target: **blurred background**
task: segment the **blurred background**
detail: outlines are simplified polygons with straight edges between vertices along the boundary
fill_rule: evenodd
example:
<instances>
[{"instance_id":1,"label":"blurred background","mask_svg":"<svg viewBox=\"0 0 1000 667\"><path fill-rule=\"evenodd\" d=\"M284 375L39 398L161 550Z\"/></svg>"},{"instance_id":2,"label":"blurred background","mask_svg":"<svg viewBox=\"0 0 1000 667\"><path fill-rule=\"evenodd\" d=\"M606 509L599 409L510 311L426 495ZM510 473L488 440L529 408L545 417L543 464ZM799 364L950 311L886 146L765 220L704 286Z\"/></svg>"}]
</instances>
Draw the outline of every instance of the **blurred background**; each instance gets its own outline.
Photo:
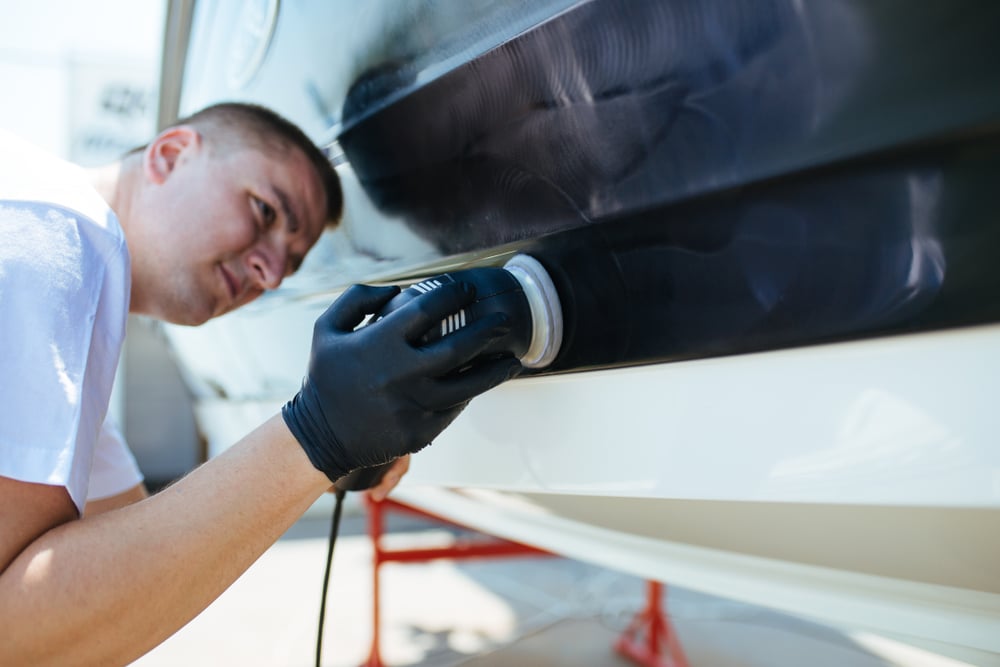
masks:
<instances>
[{"instance_id":1,"label":"blurred background","mask_svg":"<svg viewBox=\"0 0 1000 667\"><path fill-rule=\"evenodd\" d=\"M87 167L116 160L124 152L147 141L155 132L166 0L89 0L85 2L49 0L21 3L5 1L0 23L0 83L6 102L0 106L0 126L67 160ZM112 409L152 489L187 472L204 458L204 447L195 427L191 397L161 335L151 321L132 316Z\"/></svg>"}]
</instances>

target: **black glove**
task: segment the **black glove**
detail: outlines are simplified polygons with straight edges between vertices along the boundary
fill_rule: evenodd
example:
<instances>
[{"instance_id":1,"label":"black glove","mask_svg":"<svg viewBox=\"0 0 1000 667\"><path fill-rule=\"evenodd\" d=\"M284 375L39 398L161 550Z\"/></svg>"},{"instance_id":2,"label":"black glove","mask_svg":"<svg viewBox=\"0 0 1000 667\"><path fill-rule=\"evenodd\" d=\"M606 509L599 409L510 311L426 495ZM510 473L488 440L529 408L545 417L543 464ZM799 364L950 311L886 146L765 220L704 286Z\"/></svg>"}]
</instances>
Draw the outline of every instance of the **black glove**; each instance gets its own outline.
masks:
<instances>
[{"instance_id":1,"label":"black glove","mask_svg":"<svg viewBox=\"0 0 1000 667\"><path fill-rule=\"evenodd\" d=\"M474 287L461 282L437 288L363 327L357 328L369 314L377 314L400 290L395 287L352 286L315 322L309 367L300 392L282 408L282 417L314 465L333 481L358 468L378 465L423 448L455 419L470 399L520 372L521 364L511 357L475 359L483 349L510 331L506 316L497 312L431 343L422 345L419 340L430 327L437 327L443 319L474 301Z\"/></svg>"}]
</instances>

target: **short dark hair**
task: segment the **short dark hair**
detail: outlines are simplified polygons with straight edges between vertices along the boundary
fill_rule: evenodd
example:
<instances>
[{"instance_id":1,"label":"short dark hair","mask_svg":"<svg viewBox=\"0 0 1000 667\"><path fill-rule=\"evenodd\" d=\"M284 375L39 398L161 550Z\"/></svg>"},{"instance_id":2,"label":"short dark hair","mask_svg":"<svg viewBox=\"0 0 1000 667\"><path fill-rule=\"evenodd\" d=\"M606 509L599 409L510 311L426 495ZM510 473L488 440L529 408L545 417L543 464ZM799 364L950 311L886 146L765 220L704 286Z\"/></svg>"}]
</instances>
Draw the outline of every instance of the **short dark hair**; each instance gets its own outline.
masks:
<instances>
[{"instance_id":1,"label":"short dark hair","mask_svg":"<svg viewBox=\"0 0 1000 667\"><path fill-rule=\"evenodd\" d=\"M229 151L244 148L256 148L267 154L286 151L291 147L296 147L304 153L320 178L326 197L326 224L333 227L340 222L343 212L343 196L338 175L327 157L298 126L271 110L259 105L240 102L223 102L205 108L175 122L171 126L190 125L199 131L210 148L224 154ZM132 152L139 152L146 147L140 147Z\"/></svg>"}]
</instances>

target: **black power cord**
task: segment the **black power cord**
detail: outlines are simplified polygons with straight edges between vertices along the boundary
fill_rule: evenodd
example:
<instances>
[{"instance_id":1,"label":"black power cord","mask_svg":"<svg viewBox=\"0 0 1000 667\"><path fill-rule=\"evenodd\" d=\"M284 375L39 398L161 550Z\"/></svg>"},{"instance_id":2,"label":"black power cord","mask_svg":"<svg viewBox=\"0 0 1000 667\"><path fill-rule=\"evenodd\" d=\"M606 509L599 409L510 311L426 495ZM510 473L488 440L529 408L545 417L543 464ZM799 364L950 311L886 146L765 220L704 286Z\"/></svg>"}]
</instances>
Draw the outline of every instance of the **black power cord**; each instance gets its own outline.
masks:
<instances>
[{"instance_id":1,"label":"black power cord","mask_svg":"<svg viewBox=\"0 0 1000 667\"><path fill-rule=\"evenodd\" d=\"M360 468L339 479L334 486L335 503L329 537L327 558L322 589L322 594L317 637L315 663L316 667L321 667L321 659L323 632L327 594L335 542L338 533L343 499L348 491L361 491L372 488L378 485L387 471L393 466L393 461L367 468Z\"/></svg>"},{"instance_id":2,"label":"black power cord","mask_svg":"<svg viewBox=\"0 0 1000 667\"><path fill-rule=\"evenodd\" d=\"M315 657L315 667L321 667L322 645L327 595L333 555L341 516L342 503L347 491L335 488L335 503L328 541L328 549L322 588Z\"/></svg>"}]
</instances>

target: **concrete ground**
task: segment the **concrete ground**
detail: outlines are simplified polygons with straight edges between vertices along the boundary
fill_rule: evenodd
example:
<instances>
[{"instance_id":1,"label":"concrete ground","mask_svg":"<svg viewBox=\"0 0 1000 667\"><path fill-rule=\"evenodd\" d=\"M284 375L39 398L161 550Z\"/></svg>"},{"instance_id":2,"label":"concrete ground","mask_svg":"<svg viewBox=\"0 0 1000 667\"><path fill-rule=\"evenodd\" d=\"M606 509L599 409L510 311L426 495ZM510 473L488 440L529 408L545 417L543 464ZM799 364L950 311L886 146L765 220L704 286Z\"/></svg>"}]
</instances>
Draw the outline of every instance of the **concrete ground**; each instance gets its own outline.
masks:
<instances>
[{"instance_id":1,"label":"concrete ground","mask_svg":"<svg viewBox=\"0 0 1000 667\"><path fill-rule=\"evenodd\" d=\"M614 652L613 643L644 603L645 583L640 579L573 560L546 557L516 558L384 565L381 572L382 595L381 654L384 665L404 667L564 667L624 667L633 664ZM308 517L295 526L216 602L172 638L136 662L133 667L199 666L292 667L313 665L328 519ZM671 620L691 667L987 667L1000 666L1000 656L965 652L943 656L937 649L861 632L846 632L768 610L672 587L666 597ZM353 667L366 663L372 638L371 546L364 534L364 516L355 511L345 513L336 547L327 606L322 664L328 667ZM392 516L389 522L389 547L423 547L450 543L456 532L418 519Z\"/></svg>"}]
</instances>

